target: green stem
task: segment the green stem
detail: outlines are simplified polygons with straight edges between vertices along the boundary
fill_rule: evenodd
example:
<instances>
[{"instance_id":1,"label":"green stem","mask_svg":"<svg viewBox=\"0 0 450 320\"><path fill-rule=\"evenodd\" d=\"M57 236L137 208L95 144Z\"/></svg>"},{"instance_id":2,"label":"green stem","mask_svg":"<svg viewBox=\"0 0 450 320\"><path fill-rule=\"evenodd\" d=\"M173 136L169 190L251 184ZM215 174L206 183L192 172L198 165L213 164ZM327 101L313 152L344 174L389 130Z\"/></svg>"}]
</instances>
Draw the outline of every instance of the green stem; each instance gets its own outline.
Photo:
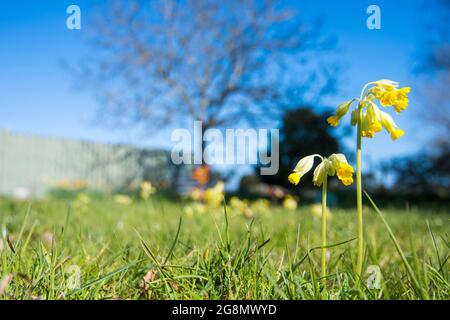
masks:
<instances>
[{"instance_id":1,"label":"green stem","mask_svg":"<svg viewBox=\"0 0 450 320\"><path fill-rule=\"evenodd\" d=\"M321 274L322 280L325 287L326 281L326 248L327 244L326 235L326 221L327 217L326 212L327 207L326 205L327 201L326 196L327 198L327 178L324 179L322 190L322 240L321 267ZM324 291L322 292L325 292L325 288L324 286Z\"/></svg>"},{"instance_id":2,"label":"green stem","mask_svg":"<svg viewBox=\"0 0 450 320\"><path fill-rule=\"evenodd\" d=\"M358 105L358 113L357 136L357 157L356 161L357 171L356 175L357 205L357 212L358 240L357 269L357 273L360 279L362 273L363 251L363 227L362 204L362 188L361 165L361 128L362 112L362 108Z\"/></svg>"}]
</instances>

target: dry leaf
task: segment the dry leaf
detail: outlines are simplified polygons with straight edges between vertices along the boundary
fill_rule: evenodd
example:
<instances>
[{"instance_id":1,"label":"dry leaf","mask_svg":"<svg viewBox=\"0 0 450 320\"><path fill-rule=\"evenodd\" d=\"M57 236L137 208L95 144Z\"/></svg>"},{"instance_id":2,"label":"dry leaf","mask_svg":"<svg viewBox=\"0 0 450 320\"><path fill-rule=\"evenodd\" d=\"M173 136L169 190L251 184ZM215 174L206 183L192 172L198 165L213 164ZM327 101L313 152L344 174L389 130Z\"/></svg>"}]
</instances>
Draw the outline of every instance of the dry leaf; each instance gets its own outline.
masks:
<instances>
[{"instance_id":1,"label":"dry leaf","mask_svg":"<svg viewBox=\"0 0 450 320\"><path fill-rule=\"evenodd\" d=\"M157 273L157 270L153 269L150 269L147 273L143 278L143 285L142 285L145 290L148 289L148 284L154 281L156 277Z\"/></svg>"},{"instance_id":2,"label":"dry leaf","mask_svg":"<svg viewBox=\"0 0 450 320\"><path fill-rule=\"evenodd\" d=\"M152 269L147 272L147 273L143 278L144 282L146 282L146 283L154 281L156 277L157 273L157 271L153 269Z\"/></svg>"}]
</instances>

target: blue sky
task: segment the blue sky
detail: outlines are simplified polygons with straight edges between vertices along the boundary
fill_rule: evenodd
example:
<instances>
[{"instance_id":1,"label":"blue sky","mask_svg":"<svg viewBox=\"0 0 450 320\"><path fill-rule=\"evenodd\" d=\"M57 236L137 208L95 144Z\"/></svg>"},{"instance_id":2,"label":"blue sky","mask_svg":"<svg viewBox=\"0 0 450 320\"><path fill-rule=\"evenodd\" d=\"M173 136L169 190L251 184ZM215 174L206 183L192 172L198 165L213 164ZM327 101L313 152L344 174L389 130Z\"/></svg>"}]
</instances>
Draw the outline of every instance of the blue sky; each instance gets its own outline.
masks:
<instances>
[{"instance_id":1,"label":"blue sky","mask_svg":"<svg viewBox=\"0 0 450 320\"><path fill-rule=\"evenodd\" d=\"M15 131L50 136L80 138L108 142L137 142L122 131L112 131L91 123L97 107L96 101L87 93L75 90L73 79L61 65L62 61L74 63L89 51L86 42L91 26L89 17L94 7L103 1L83 0L42 0L38 1L8 0L0 3L0 127ZM331 105L357 95L364 83L382 78L389 78L414 88L418 81L417 76L413 71L413 67L420 52L418 48L424 44L426 39L426 23L433 9L425 9L424 2L399 0L393 1L373 1L357 0L335 1L310 1L295 1L304 16L311 18L320 17L324 19L324 33L333 35L337 39L340 61L343 65L339 92L328 101ZM427 135L420 129L422 124L417 118L421 102L417 92L413 90L409 110L394 118L407 133L402 139L392 143L387 134L375 140L365 140L365 162L374 162L394 156L416 151L426 143ZM366 25L366 8L371 4L379 4L382 14L382 30L367 30ZM79 5L82 12L82 29L69 31L65 25L67 16L66 9L71 3ZM161 146L161 140L149 139L145 141L140 142L150 146Z\"/></svg>"}]
</instances>

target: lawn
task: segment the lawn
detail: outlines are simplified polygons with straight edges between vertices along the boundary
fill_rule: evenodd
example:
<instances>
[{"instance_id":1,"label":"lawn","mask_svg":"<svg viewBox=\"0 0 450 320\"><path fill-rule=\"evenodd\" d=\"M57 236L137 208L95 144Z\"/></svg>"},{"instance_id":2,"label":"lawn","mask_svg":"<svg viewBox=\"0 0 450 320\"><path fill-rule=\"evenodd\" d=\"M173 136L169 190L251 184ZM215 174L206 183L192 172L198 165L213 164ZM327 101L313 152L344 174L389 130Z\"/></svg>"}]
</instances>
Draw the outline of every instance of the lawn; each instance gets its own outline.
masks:
<instances>
[{"instance_id":1,"label":"lawn","mask_svg":"<svg viewBox=\"0 0 450 320\"><path fill-rule=\"evenodd\" d=\"M436 211L411 208L404 210L381 208L416 279L414 283L380 216L368 207L364 207L365 249L364 278L360 282L355 274L356 248L356 211L333 208L327 231L329 247L326 279L320 279L320 220L310 207L300 205L297 210L287 210L280 206L273 206L265 212L256 212L252 219L230 211L225 215L223 207L202 213L184 211L185 203L154 196L150 200L118 203L112 197L94 198L80 203L66 199L48 198L37 200L18 201L5 198L0 199L0 225L2 232L0 247L0 299L321 299L449 299L449 213L442 210Z\"/></svg>"}]
</instances>

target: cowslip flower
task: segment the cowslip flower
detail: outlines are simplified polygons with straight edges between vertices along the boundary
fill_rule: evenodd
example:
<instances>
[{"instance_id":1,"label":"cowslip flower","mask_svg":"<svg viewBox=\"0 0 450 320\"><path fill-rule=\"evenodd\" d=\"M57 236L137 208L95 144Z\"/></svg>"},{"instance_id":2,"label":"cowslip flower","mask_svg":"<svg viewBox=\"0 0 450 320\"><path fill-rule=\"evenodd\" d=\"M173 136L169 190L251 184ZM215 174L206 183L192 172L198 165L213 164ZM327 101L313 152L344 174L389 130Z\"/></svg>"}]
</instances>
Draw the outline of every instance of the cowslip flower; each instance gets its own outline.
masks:
<instances>
[{"instance_id":1,"label":"cowslip flower","mask_svg":"<svg viewBox=\"0 0 450 320\"><path fill-rule=\"evenodd\" d=\"M341 118L347 114L353 102L358 100L358 107L351 112L351 125L355 127L358 123L358 116L361 111L361 136L367 138L372 138L384 128L390 135L393 141L404 135L404 131L399 128L391 116L386 112L381 110L375 102L377 99L382 107L388 107L392 106L397 113L404 111L407 107L409 102L408 95L411 91L411 87L406 87L398 88L398 83L387 79L383 79L366 84L363 90L361 97L346 101L338 106L335 111L333 116L328 117L327 121L331 126L335 126L339 125Z\"/></svg>"},{"instance_id":2,"label":"cowslip flower","mask_svg":"<svg viewBox=\"0 0 450 320\"><path fill-rule=\"evenodd\" d=\"M411 89L410 87L406 87L398 88L398 83L393 81L384 79L370 83L374 86L367 91L367 97L371 99L370 95L372 95L379 100L381 105L384 107L392 106L397 113L406 110L409 101L407 94L410 93Z\"/></svg>"},{"instance_id":3,"label":"cowslip flower","mask_svg":"<svg viewBox=\"0 0 450 320\"><path fill-rule=\"evenodd\" d=\"M345 156L345 155L339 153L337 154L332 154L328 159L317 154L304 157L298 162L293 171L288 177L288 179L293 185L298 185L302 176L311 170L313 166L315 157L321 158L321 161L314 171L313 180L314 185L320 187L329 176L337 176L340 181L347 187L353 183L353 176L354 171L351 165L349 165Z\"/></svg>"},{"instance_id":4,"label":"cowslip flower","mask_svg":"<svg viewBox=\"0 0 450 320\"><path fill-rule=\"evenodd\" d=\"M315 157L318 157L321 161L314 170L313 179L314 186L322 186L322 215L321 213L322 221L322 246L321 271L324 288L326 284L325 280L326 278L326 234L327 208L326 204L327 186L327 180L328 176L335 176L346 186L353 184L353 176L354 170L348 163L344 154L336 153L327 158L317 154L304 157L298 162L293 171L288 177L288 179L293 185L298 185L303 176L313 168Z\"/></svg>"},{"instance_id":5,"label":"cowslip flower","mask_svg":"<svg viewBox=\"0 0 450 320\"><path fill-rule=\"evenodd\" d=\"M334 115L327 118L327 122L332 126L336 126L338 125L340 120L348 111L351 105L355 99L353 99L348 101L347 101L339 105L335 111L335 113Z\"/></svg>"},{"instance_id":6,"label":"cowslip flower","mask_svg":"<svg viewBox=\"0 0 450 320\"><path fill-rule=\"evenodd\" d=\"M403 87L399 88L399 83L388 79L383 79L376 81L367 83L363 88L359 98L354 98L343 103L338 106L333 116L329 117L326 121L333 126L337 126L342 117L349 111L351 105L354 101L358 101L357 106L351 112L350 124L357 127L356 167L357 175L356 188L357 196L358 230L358 243L357 272L360 277L362 272L363 248L363 228L362 205L362 185L361 162L361 154L362 138L372 138L384 128L389 133L392 140L396 140L404 135L404 131L398 127L393 118L386 112L380 109L376 102L378 101L382 108L387 108L392 106L395 112L400 113L406 109L409 103L408 96L412 88L408 87Z\"/></svg>"}]
</instances>

